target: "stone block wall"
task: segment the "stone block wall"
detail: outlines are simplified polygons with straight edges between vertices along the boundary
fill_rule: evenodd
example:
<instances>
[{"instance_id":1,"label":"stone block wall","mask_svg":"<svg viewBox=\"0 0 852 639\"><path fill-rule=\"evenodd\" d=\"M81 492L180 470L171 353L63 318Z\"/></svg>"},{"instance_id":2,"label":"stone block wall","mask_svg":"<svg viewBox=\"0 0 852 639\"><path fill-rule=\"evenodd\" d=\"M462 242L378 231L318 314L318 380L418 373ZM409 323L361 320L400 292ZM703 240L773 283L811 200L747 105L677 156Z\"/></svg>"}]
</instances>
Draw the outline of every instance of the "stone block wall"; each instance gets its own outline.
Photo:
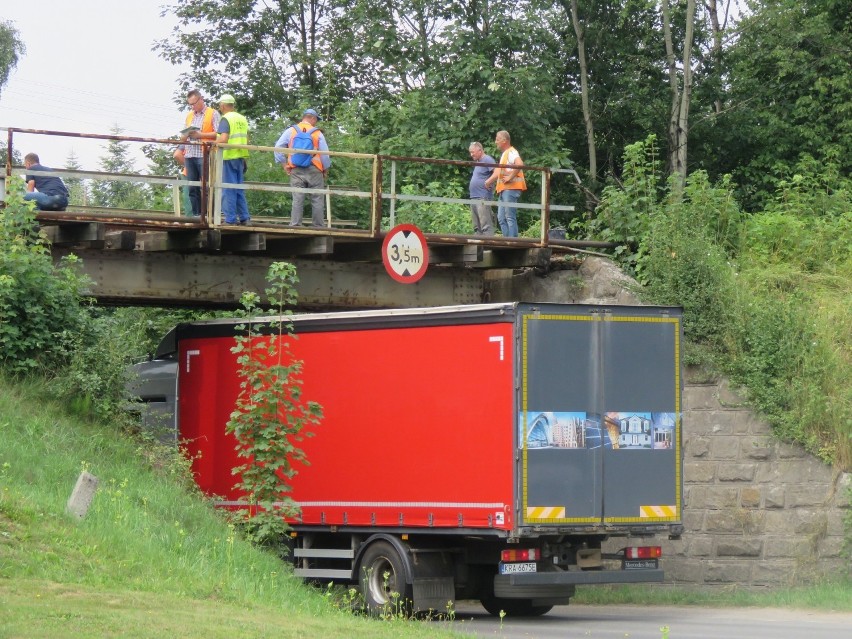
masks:
<instances>
[{"instance_id":1,"label":"stone block wall","mask_svg":"<svg viewBox=\"0 0 852 639\"><path fill-rule=\"evenodd\" d=\"M695 379L696 371L687 370L684 394L684 534L681 539L663 542L663 556L668 583L762 586L774 586L804 583L828 574L852 574L852 561L843 555L844 518L849 508L850 474L840 474L796 445L781 443L724 380L708 382Z\"/></svg>"}]
</instances>

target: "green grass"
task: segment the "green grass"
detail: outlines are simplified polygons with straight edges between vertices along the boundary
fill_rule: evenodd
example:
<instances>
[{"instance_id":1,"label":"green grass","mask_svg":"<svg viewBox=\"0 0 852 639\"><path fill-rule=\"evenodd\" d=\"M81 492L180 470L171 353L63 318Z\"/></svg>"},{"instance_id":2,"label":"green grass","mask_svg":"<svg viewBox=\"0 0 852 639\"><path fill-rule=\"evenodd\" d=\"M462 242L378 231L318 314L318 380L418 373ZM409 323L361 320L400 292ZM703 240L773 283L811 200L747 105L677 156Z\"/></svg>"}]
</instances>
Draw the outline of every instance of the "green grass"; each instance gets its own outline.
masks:
<instances>
[{"instance_id":1,"label":"green grass","mask_svg":"<svg viewBox=\"0 0 852 639\"><path fill-rule=\"evenodd\" d=\"M174 463L107 427L71 418L59 407L44 401L45 390L35 385L12 385L0 381L0 610L0 637L185 637L423 637L446 633L444 623L378 622L340 611L318 592L302 584L276 555L259 550L240 539L204 501L179 482ZM99 478L99 487L88 516L80 522L65 514L65 504L83 467Z\"/></svg>"}]
</instances>

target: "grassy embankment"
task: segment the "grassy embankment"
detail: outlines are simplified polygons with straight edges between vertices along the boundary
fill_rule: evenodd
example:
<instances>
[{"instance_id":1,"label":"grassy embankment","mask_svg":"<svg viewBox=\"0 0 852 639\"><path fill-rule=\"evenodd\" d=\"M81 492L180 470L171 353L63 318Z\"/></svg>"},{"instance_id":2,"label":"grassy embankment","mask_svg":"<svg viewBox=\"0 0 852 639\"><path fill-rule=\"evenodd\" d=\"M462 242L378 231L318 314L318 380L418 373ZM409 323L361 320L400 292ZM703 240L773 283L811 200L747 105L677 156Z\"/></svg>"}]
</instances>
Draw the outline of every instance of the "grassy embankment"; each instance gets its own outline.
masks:
<instances>
[{"instance_id":1,"label":"grassy embankment","mask_svg":"<svg viewBox=\"0 0 852 639\"><path fill-rule=\"evenodd\" d=\"M239 538L204 501L183 487L174 463L140 450L139 444L104 427L71 418L44 400L37 387L11 385L0 380L0 637L33 638L56 637L202 637L206 639L242 637L404 637L447 636L445 622L374 621L338 610L320 593L301 584L275 555L260 551ZM99 478L99 487L88 517L78 522L64 513L65 505L79 473L84 467Z\"/></svg>"}]
</instances>

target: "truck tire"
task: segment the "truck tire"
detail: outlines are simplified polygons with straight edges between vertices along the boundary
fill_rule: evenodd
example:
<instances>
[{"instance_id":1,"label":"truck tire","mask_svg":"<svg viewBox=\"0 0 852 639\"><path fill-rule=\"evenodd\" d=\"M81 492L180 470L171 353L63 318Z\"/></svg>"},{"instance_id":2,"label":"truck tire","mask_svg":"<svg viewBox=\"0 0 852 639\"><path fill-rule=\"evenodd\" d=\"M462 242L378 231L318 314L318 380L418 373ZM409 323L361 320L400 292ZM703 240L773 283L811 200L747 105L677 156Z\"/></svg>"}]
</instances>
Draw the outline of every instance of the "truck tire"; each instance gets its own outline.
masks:
<instances>
[{"instance_id":1,"label":"truck tire","mask_svg":"<svg viewBox=\"0 0 852 639\"><path fill-rule=\"evenodd\" d=\"M493 616L499 617L502 611L507 617L530 617L541 616L549 612L554 607L551 605L533 605L532 600L524 599L509 599L493 597L481 598L481 603L488 613Z\"/></svg>"},{"instance_id":2,"label":"truck tire","mask_svg":"<svg viewBox=\"0 0 852 639\"><path fill-rule=\"evenodd\" d=\"M365 550L360 563L360 583L365 602L366 609L369 614L383 616L399 616L410 617L412 610L412 585L406 582L406 560L392 544L386 541L376 541Z\"/></svg>"}]
</instances>

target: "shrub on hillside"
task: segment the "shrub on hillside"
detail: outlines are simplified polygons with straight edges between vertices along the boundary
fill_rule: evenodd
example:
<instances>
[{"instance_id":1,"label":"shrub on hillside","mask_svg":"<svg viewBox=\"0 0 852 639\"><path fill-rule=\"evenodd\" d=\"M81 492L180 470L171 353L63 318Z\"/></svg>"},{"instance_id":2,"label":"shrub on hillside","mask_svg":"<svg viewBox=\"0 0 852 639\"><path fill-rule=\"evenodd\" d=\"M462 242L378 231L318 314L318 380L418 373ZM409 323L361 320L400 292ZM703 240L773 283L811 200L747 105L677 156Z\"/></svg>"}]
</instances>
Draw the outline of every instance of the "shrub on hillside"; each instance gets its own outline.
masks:
<instances>
[{"instance_id":1,"label":"shrub on hillside","mask_svg":"<svg viewBox=\"0 0 852 639\"><path fill-rule=\"evenodd\" d=\"M5 371L14 375L38 373L52 373L63 367L70 359L80 336L87 331L87 315L83 307L88 280L76 267L76 257L69 258L55 266L45 239L39 232L33 211L20 195L12 193L0 215L0 365Z\"/></svg>"}]
</instances>

